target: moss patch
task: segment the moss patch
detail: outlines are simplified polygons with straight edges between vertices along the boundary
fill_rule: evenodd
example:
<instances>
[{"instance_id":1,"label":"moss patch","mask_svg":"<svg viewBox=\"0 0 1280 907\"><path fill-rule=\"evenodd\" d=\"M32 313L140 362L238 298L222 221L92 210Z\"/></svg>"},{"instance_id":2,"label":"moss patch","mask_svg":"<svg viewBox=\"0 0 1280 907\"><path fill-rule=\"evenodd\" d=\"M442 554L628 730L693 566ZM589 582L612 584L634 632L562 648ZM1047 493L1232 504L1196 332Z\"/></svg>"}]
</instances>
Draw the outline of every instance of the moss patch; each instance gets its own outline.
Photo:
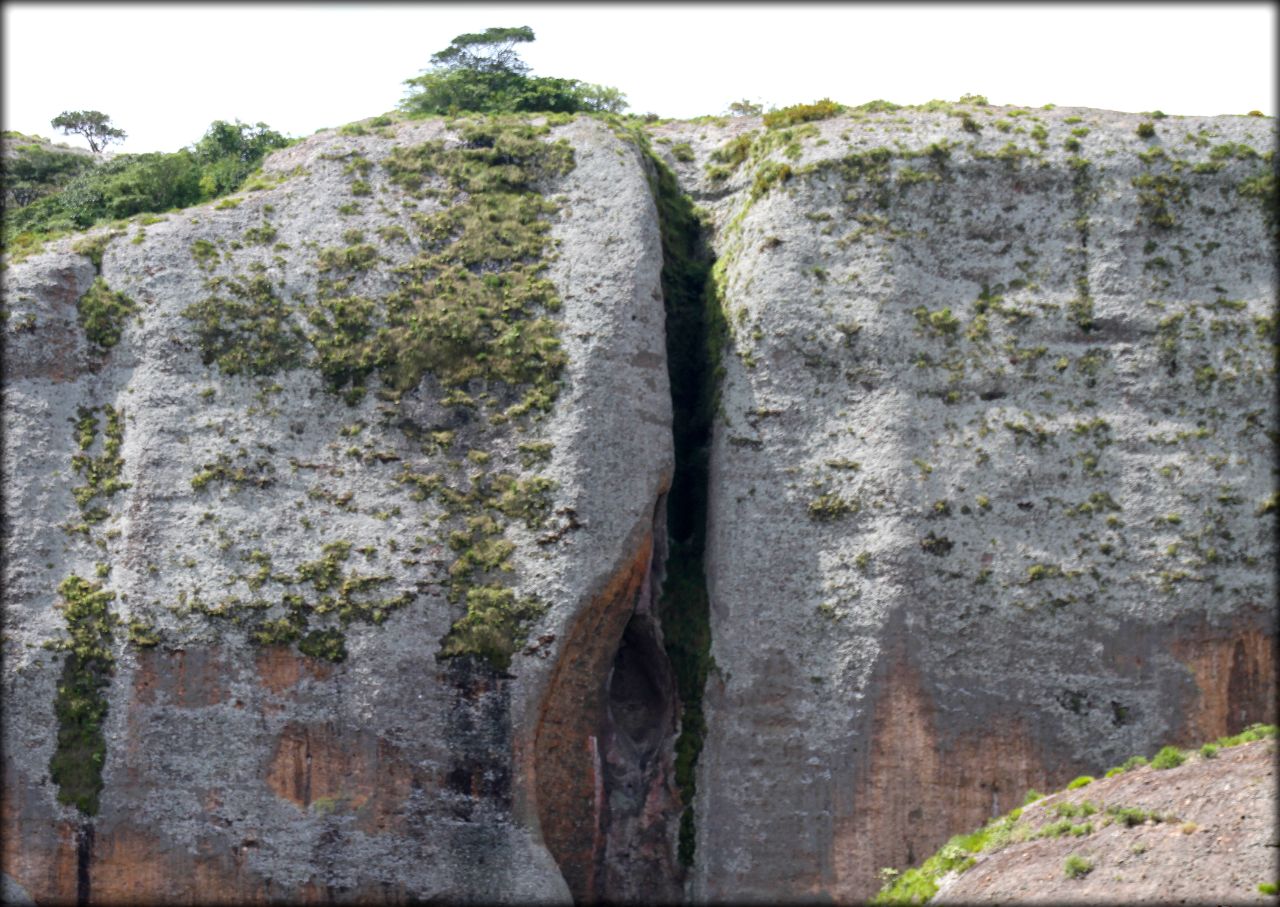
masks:
<instances>
[{"instance_id":1,"label":"moss patch","mask_svg":"<svg viewBox=\"0 0 1280 907\"><path fill-rule=\"evenodd\" d=\"M62 600L58 606L66 623L68 638L52 644L51 648L67 652L54 706L58 726L57 743L50 764L50 776L58 788L58 801L74 806L85 815L95 815L98 809L106 747L102 726L108 707L105 692L114 669L114 657L111 651L113 631L119 619L109 610L116 593L72 574L61 583L58 590Z\"/></svg>"},{"instance_id":2,"label":"moss patch","mask_svg":"<svg viewBox=\"0 0 1280 907\"><path fill-rule=\"evenodd\" d=\"M88 340L97 347L104 350L115 346L121 338L126 320L138 310L136 303L122 292L112 292L103 278L98 276L89 288L77 301L78 320Z\"/></svg>"}]
</instances>

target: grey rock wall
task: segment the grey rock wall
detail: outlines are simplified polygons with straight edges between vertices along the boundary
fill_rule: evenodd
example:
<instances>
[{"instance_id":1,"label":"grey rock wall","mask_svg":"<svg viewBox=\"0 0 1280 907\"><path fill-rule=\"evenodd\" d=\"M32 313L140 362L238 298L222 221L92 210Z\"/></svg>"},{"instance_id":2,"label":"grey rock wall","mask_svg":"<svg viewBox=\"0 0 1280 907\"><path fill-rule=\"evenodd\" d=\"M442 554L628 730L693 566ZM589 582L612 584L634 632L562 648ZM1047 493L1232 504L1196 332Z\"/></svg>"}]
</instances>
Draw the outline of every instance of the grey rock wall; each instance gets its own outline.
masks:
<instances>
[{"instance_id":1,"label":"grey rock wall","mask_svg":"<svg viewBox=\"0 0 1280 907\"><path fill-rule=\"evenodd\" d=\"M570 895L539 830L532 752L539 707L568 626L644 543L671 471L670 404L664 361L659 247L652 201L636 151L591 120L559 125L541 141L570 143L574 167L537 187L554 205L546 272L562 303L554 318L565 359L557 401L545 417L490 418L519 397L498 384L468 383L476 406L443 405L446 391L431 375L394 400L376 376L358 403L328 389L303 346L302 366L234 376L203 358L188 306L211 295L210 279L263 279L290 313L279 322L304 331L325 293L384 301L411 278L401 267L429 245L419 221L451 203L448 194L416 196L393 181L385 163L393 148L460 139L438 121L322 133L270 158L259 188L226 202L169 214L108 241L100 259L101 279L137 304L115 347L95 350L77 320L77 303L99 276L80 239L65 240L6 270L4 528L5 872L39 901L84 897L109 901L316 899L564 900ZM474 659L438 660L444 638L467 605L447 597L458 554L449 541L469 516L450 516L438 496L416 501L401 473L438 474L463 493L486 471L551 482L541 527L508 520L501 537L515 546L502 582L543 606L507 671ZM59 801L50 770L60 727L54 711L64 652L45 647L68 636L58 585L72 574L112 591L114 673L107 684L100 810L91 819ZM261 618L279 619L290 594L308 598L312 630L340 629L347 654L341 663L253 640ZM90 500L109 512L86 523L72 491L86 481L71 462L78 453L106 461L106 405L122 413L120 490ZM376 250L372 268L325 269L324 252L365 244ZM279 323L248 315L236 337L252 353ZM93 442L82 452L77 441L82 408L92 408ZM344 603L357 611L350 624L336 617Z\"/></svg>"},{"instance_id":2,"label":"grey rock wall","mask_svg":"<svg viewBox=\"0 0 1280 907\"><path fill-rule=\"evenodd\" d=\"M520 315L474 363L479 373L554 321L557 342L530 355L529 375L564 353L548 411L521 409L528 388L478 377L450 387L436 347L407 345L381 366L360 361L362 311L383 327L402 304L450 329L449 292L421 263L463 234L503 248L541 245L538 231L482 232L515 209L481 189L448 153L491 147L464 122L373 125L322 133L271 156L259 181L234 199L61 241L4 271L4 890L37 901L546 901L634 899L861 901L877 889L879 867L916 864L948 838L1016 805L1028 787L1048 788L1169 742L1192 743L1275 717L1275 321L1274 120L1239 117L1157 119L1085 109L1027 110L956 104L932 110L873 110L777 129L750 118L650 125L652 146L708 215L718 305L729 327L711 457L706 571L714 664L703 700L708 728L698 763L693 867L674 865L678 797L671 768L680 718L654 603L663 579L664 528L673 464L658 225L648 166L635 146L590 118L556 124L537 141L571 145L573 164L537 179L550 241L542 255L555 300ZM97 736L59 736L76 692L106 708ZM508 263L487 254L467 265L481 286L524 292ZM332 378L366 369L365 393Z\"/></svg>"},{"instance_id":3,"label":"grey rock wall","mask_svg":"<svg viewBox=\"0 0 1280 907\"><path fill-rule=\"evenodd\" d=\"M948 838L1018 804L1028 786L1044 787L1169 742L1202 740L1274 716L1275 228L1256 193L1271 173L1274 121L1244 117L1155 119L1152 137L1137 133L1145 117L1086 109L1020 110L956 106L951 113L896 110L757 132L759 121L667 126L657 147L689 144L693 160L670 160L713 216L722 308L731 332L713 455L707 570L716 668L706 690L708 733L698 770L696 900L865 899L878 888L877 869L919 862ZM751 156L735 168L727 151L752 139Z\"/></svg>"}]
</instances>

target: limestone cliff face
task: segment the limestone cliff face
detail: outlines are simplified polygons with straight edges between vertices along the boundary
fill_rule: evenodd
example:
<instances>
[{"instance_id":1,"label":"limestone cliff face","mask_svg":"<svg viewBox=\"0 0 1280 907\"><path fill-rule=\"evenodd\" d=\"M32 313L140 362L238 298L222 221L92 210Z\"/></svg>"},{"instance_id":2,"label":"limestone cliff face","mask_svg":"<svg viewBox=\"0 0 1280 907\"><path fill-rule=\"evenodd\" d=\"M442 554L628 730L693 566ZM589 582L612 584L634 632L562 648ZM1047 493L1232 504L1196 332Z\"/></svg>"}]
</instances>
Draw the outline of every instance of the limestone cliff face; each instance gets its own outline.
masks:
<instances>
[{"instance_id":1,"label":"limestone cliff face","mask_svg":"<svg viewBox=\"0 0 1280 907\"><path fill-rule=\"evenodd\" d=\"M1193 743L1275 717L1275 221L1256 195L1270 178L1274 123L1245 117L1155 119L1097 111L958 107L950 112L889 111L766 131L755 121L665 129L667 147L690 143L680 174L715 214L720 298L730 335L712 463L707 572L715 666L706 690L707 740L698 766L696 899L860 898L876 892L878 868L918 863L948 838L1016 805L1028 787L1047 788L1168 742Z\"/></svg>"},{"instance_id":2,"label":"limestone cliff face","mask_svg":"<svg viewBox=\"0 0 1280 907\"><path fill-rule=\"evenodd\" d=\"M602 770L586 747L607 723L608 675L630 617L661 564L660 504L672 471L659 246L653 203L636 149L588 119L543 133L431 122L323 133L272 157L259 187L230 201L168 215L97 244L69 239L5 271L4 872L36 902L479 901L567 900L563 823L609 833L596 802L561 799L539 776L583 780ZM550 751L545 724L568 709L583 717L561 751ZM563 678L565 662L589 661L592 677ZM594 632L578 631L586 612L600 617Z\"/></svg>"},{"instance_id":3,"label":"limestone cliff face","mask_svg":"<svg viewBox=\"0 0 1280 907\"><path fill-rule=\"evenodd\" d=\"M674 492L673 398L664 315L662 217L671 251L674 207L641 148L596 120L368 124L320 134L271 156L261 179L233 199L59 242L4 271L4 822L5 896L47 902L862 900L875 891L880 866L904 866L1041 789L1165 743L1197 741L1275 717L1275 234L1272 120L1139 116L953 105L949 109L872 111L769 130L757 119L650 125L648 142L708 215L714 305L728 327L722 360L672 374L722 374L705 488ZM668 550L682 554L679 582L695 587L701 533L689 529L704 490L712 665L698 712L686 686L704 667L684 644L706 635L660 599ZM705 388L675 388L685 412ZM675 430L697 460L697 431Z\"/></svg>"}]
</instances>

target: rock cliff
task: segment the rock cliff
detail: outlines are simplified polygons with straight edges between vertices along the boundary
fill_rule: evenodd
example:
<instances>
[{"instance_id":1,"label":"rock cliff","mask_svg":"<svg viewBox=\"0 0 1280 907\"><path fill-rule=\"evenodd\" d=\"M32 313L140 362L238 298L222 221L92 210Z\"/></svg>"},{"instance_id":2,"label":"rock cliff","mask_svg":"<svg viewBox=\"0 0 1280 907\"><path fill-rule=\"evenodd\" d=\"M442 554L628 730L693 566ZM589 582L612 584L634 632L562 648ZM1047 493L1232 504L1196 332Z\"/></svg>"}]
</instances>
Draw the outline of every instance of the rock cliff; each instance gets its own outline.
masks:
<instances>
[{"instance_id":1,"label":"rock cliff","mask_svg":"<svg viewBox=\"0 0 1280 907\"><path fill-rule=\"evenodd\" d=\"M392 122L324 132L272 156L258 181L226 201L64 239L4 271L4 867L8 894L44 902L863 900L878 888L880 867L909 865L1023 797L1161 743L1197 741L1275 718L1275 292L1274 121L952 105L913 111L880 104L830 118L765 126L758 118L629 126L587 118Z\"/></svg>"},{"instance_id":2,"label":"rock cliff","mask_svg":"<svg viewBox=\"0 0 1280 907\"><path fill-rule=\"evenodd\" d=\"M1274 126L1257 118L1157 119L1092 110L975 108L938 112L891 110L776 129L671 125L663 136L689 160L672 162L716 216L717 292L730 333L711 466L707 569L714 669L705 692L707 735L697 776L697 854L691 890L695 899L863 898L876 891L878 868L916 864L954 833L1014 807L1029 786L1050 787L1159 743L1199 741L1275 717L1275 214L1256 198L1270 173Z\"/></svg>"}]
</instances>

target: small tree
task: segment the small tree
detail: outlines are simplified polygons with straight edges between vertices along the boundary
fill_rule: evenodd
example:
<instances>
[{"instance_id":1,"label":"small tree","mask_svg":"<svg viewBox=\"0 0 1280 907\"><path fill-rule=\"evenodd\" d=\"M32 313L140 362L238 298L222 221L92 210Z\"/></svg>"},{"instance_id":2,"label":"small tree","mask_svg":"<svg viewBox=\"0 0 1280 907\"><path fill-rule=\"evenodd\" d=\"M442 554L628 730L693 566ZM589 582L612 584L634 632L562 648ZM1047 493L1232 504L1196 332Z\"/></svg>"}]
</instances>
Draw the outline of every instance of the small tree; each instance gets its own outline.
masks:
<instances>
[{"instance_id":1,"label":"small tree","mask_svg":"<svg viewBox=\"0 0 1280 907\"><path fill-rule=\"evenodd\" d=\"M530 27L492 27L482 32L459 35L444 49L431 56L431 68L419 76L406 80L412 92L402 103L402 109L412 114L423 115L453 114L462 111L493 112L595 112L618 113L627 107L626 96L616 89L571 79L529 76L529 66L518 57L517 45L532 42L536 37Z\"/></svg>"},{"instance_id":2,"label":"small tree","mask_svg":"<svg viewBox=\"0 0 1280 907\"><path fill-rule=\"evenodd\" d=\"M61 130L65 135L80 134L85 137L94 153L99 153L109 142L122 141L128 136L126 132L111 125L109 116L99 111L89 110L87 111L65 111L51 121L53 127Z\"/></svg>"},{"instance_id":3,"label":"small tree","mask_svg":"<svg viewBox=\"0 0 1280 907\"><path fill-rule=\"evenodd\" d=\"M751 101L747 99L743 99L731 103L728 108L729 115L737 117L742 116L758 116L762 114L763 110L762 105Z\"/></svg>"},{"instance_id":4,"label":"small tree","mask_svg":"<svg viewBox=\"0 0 1280 907\"><path fill-rule=\"evenodd\" d=\"M515 49L516 44L532 42L536 39L531 27L519 27L492 27L481 33L469 33L455 37L448 48L434 54L430 60L435 66L444 69L463 69L479 72L525 75L529 68L519 57Z\"/></svg>"}]
</instances>

